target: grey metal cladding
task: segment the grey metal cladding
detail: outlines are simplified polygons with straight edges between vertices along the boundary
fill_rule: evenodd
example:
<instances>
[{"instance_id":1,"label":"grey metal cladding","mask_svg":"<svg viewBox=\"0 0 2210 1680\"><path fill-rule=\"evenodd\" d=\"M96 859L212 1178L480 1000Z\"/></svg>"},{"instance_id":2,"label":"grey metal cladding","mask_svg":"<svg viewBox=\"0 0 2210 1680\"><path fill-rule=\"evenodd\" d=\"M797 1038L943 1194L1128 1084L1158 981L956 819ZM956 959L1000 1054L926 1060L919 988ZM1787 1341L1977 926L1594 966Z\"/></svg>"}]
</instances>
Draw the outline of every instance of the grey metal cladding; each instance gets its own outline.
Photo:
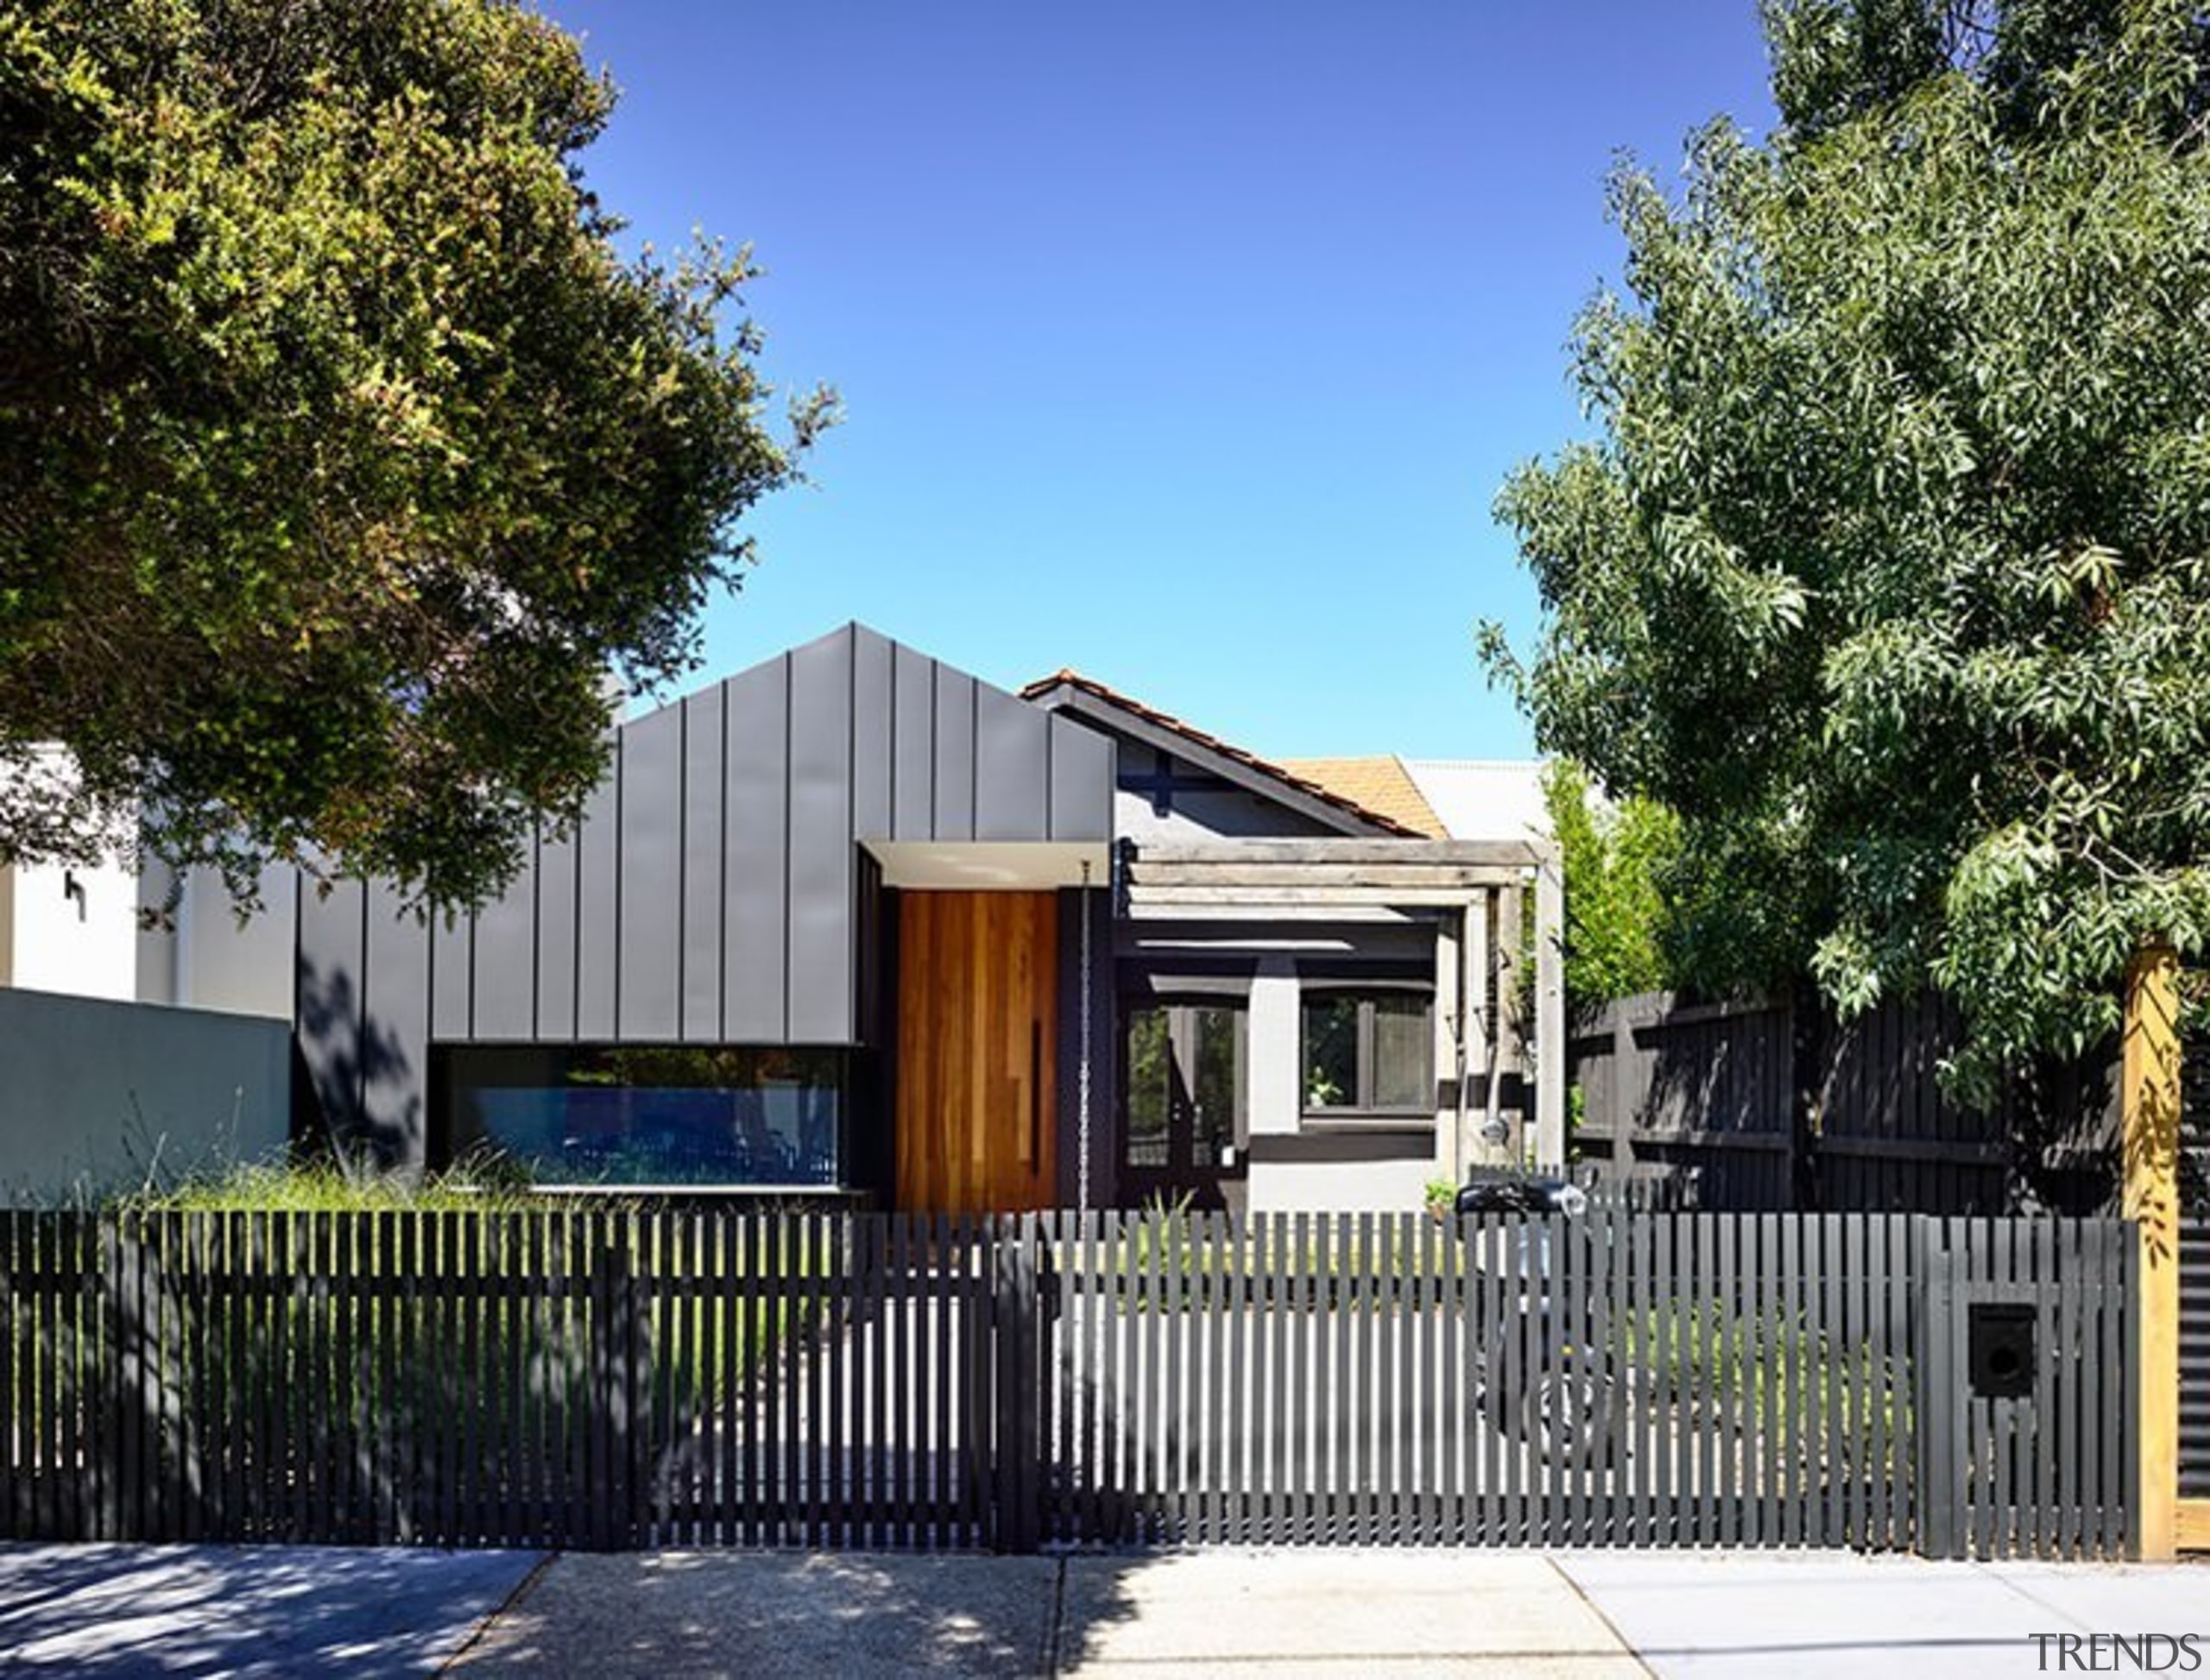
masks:
<instances>
[{"instance_id":1,"label":"grey metal cladding","mask_svg":"<svg viewBox=\"0 0 2210 1680\"><path fill-rule=\"evenodd\" d=\"M726 865L729 891L723 929L725 943L723 1038L731 1042L779 1043L786 1040L786 986L790 659L786 654L728 679L726 688Z\"/></svg>"},{"instance_id":2,"label":"grey metal cladding","mask_svg":"<svg viewBox=\"0 0 2210 1680\"><path fill-rule=\"evenodd\" d=\"M364 885L357 880L341 880L322 890L320 884L303 881L300 897L297 969L298 1039L303 1060L325 1116L333 1127L348 1133L359 1120L361 1092L361 1021L364 1006L365 947L363 924Z\"/></svg>"},{"instance_id":3,"label":"grey metal cladding","mask_svg":"<svg viewBox=\"0 0 2210 1680\"><path fill-rule=\"evenodd\" d=\"M619 818L622 773L622 737L617 733L608 774L590 795L578 834L577 1019L574 1036L584 1042L610 1040L616 1034L620 896Z\"/></svg>"},{"instance_id":4,"label":"grey metal cladding","mask_svg":"<svg viewBox=\"0 0 2210 1680\"><path fill-rule=\"evenodd\" d=\"M924 841L934 837L935 805L936 661L902 645L892 644L893 670L890 716L892 793L889 837L906 841Z\"/></svg>"},{"instance_id":5,"label":"grey metal cladding","mask_svg":"<svg viewBox=\"0 0 2210 1680\"><path fill-rule=\"evenodd\" d=\"M396 887L381 879L368 884L365 905L364 1007L358 1041L362 1096L361 1123L364 1138L386 1164L413 1165L422 1164L426 1153L426 1081L429 1041L430 943L421 913L403 905Z\"/></svg>"},{"instance_id":6,"label":"grey metal cladding","mask_svg":"<svg viewBox=\"0 0 2210 1680\"><path fill-rule=\"evenodd\" d=\"M534 1033L540 1040L568 1041L576 1036L578 982L577 937L578 862L577 840L573 831L556 840L541 837L537 849L537 936Z\"/></svg>"},{"instance_id":7,"label":"grey metal cladding","mask_svg":"<svg viewBox=\"0 0 2210 1680\"><path fill-rule=\"evenodd\" d=\"M1051 714L1048 719L1050 748L1049 837L1056 841L1107 842L1113 838L1113 812L1116 751L1111 738L1065 717Z\"/></svg>"},{"instance_id":8,"label":"grey metal cladding","mask_svg":"<svg viewBox=\"0 0 2210 1680\"><path fill-rule=\"evenodd\" d=\"M433 914L431 934L433 1034L439 1039L468 1039L473 1033L472 994L474 979L473 956L476 916L467 912L439 912Z\"/></svg>"},{"instance_id":9,"label":"grey metal cladding","mask_svg":"<svg viewBox=\"0 0 2210 1680\"><path fill-rule=\"evenodd\" d=\"M300 1039L315 1087L335 1122L375 1121L381 1146L418 1149L426 1043L437 1039L852 1044L862 1038L860 993L885 977L873 971L859 843L866 840L1102 841L1110 837L1114 750L1107 737L1033 707L862 628L851 625L621 728L606 774L568 837L540 841L507 894L450 927L394 917L388 887L370 905L357 881L300 898Z\"/></svg>"},{"instance_id":10,"label":"grey metal cladding","mask_svg":"<svg viewBox=\"0 0 2210 1680\"><path fill-rule=\"evenodd\" d=\"M534 847L520 873L501 897L485 905L475 919L472 958L472 1017L468 1036L479 1039L527 1041L534 1033L535 944L537 873ZM440 1035L447 1014L441 972L433 988Z\"/></svg>"},{"instance_id":11,"label":"grey metal cladding","mask_svg":"<svg viewBox=\"0 0 2210 1680\"><path fill-rule=\"evenodd\" d=\"M683 702L685 799L681 897L681 961L679 1033L685 1040L715 1041L720 1037L724 869L723 818L726 786L723 774L725 688L718 685Z\"/></svg>"},{"instance_id":12,"label":"grey metal cladding","mask_svg":"<svg viewBox=\"0 0 2210 1680\"><path fill-rule=\"evenodd\" d=\"M931 838L941 841L966 841L974 839L976 680L939 663L935 667L934 793Z\"/></svg>"},{"instance_id":13,"label":"grey metal cladding","mask_svg":"<svg viewBox=\"0 0 2210 1680\"><path fill-rule=\"evenodd\" d=\"M863 837L886 837L893 831L894 662L898 650L886 637L855 626L852 646L851 713L852 717L851 834Z\"/></svg>"},{"instance_id":14,"label":"grey metal cladding","mask_svg":"<svg viewBox=\"0 0 2210 1680\"><path fill-rule=\"evenodd\" d=\"M679 1037L681 963L681 893L685 808L683 711L671 704L628 723L622 729L618 913L619 971L615 1036L624 1041L671 1041Z\"/></svg>"},{"instance_id":15,"label":"grey metal cladding","mask_svg":"<svg viewBox=\"0 0 2210 1680\"><path fill-rule=\"evenodd\" d=\"M852 697L854 630L800 647L791 655L788 1038L793 1043L847 1043L853 1038L854 843L852 802Z\"/></svg>"},{"instance_id":16,"label":"grey metal cladding","mask_svg":"<svg viewBox=\"0 0 2210 1680\"><path fill-rule=\"evenodd\" d=\"M1046 837L1050 826L1049 717L1043 711L1001 691L976 684L974 837L978 841L1029 841Z\"/></svg>"}]
</instances>

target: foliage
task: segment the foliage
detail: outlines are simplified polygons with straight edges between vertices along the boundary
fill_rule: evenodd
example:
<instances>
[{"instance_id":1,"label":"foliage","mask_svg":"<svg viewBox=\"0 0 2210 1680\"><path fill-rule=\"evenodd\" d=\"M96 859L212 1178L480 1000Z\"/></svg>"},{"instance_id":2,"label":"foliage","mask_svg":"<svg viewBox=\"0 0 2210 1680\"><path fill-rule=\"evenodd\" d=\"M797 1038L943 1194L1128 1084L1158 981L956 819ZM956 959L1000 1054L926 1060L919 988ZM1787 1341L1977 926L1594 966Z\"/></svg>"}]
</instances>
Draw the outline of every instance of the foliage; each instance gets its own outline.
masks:
<instances>
[{"instance_id":1,"label":"foliage","mask_svg":"<svg viewBox=\"0 0 2210 1680\"><path fill-rule=\"evenodd\" d=\"M1782 126L1761 146L1722 121L1695 136L1679 199L1632 167L1612 183L1631 297L1599 297L1579 322L1576 376L1601 435L1518 471L1500 497L1549 611L1539 649L1524 669L1490 631L1492 667L1519 685L1544 747L1577 757L1608 787L1659 799L1681 814L1683 853L1727 919L1702 932L1707 958L1754 982L1809 969L1845 1011L1935 981L1959 1000L1971 1036L1957 1083L1980 1094L2002 1061L2037 1047L2074 1054L2116 1023L2118 976L2144 937L2200 952L2210 925L2210 161L2200 141L2202 34L2191 9L2170 3L1936 9L1929 49L1904 3L1778 6L1771 16ZM1948 35L1953 13L1986 28Z\"/></svg>"},{"instance_id":2,"label":"foliage","mask_svg":"<svg viewBox=\"0 0 2210 1680\"><path fill-rule=\"evenodd\" d=\"M649 687L693 663L698 607L745 554L731 521L780 484L830 408L819 394L794 406L788 444L766 432L750 323L724 320L751 268L710 243L677 262L616 255L617 223L582 186L575 157L604 124L614 96L558 28L505 0L0 0L0 857L81 858L130 846L142 800L164 856L223 865L236 887L272 855L389 875L447 903L480 898L511 871L540 810L571 818L603 767L607 673Z\"/></svg>"},{"instance_id":3,"label":"foliage","mask_svg":"<svg viewBox=\"0 0 2210 1680\"><path fill-rule=\"evenodd\" d=\"M1678 862L1681 823L1671 811L1648 798L1632 797L1615 803L1595 797L1586 772L1569 760L1555 759L1545 768L1543 785L1547 810L1560 849L1565 888L1563 963L1568 1011L1575 1017L1612 999L1670 988L1674 972L1668 957L1672 912L1664 888L1665 875Z\"/></svg>"},{"instance_id":4,"label":"foliage","mask_svg":"<svg viewBox=\"0 0 2210 1680\"><path fill-rule=\"evenodd\" d=\"M148 1185L118 1200L117 1206L136 1212L372 1213L507 1213L554 1210L573 1207L573 1199L540 1194L489 1155L463 1162L416 1182L341 1159L321 1159L286 1165L248 1164L221 1172L189 1177L172 1185Z\"/></svg>"}]
</instances>

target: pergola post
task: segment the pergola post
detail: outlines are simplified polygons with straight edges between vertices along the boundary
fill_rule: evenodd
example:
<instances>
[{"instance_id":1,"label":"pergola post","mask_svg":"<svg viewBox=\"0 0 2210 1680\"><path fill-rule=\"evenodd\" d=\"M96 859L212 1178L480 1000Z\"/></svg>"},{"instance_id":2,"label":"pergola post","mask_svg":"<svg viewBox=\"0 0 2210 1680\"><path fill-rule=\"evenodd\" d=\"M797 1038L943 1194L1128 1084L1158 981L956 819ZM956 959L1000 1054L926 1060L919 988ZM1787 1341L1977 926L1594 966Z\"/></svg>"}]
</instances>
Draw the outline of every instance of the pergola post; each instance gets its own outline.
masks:
<instances>
[{"instance_id":1,"label":"pergola post","mask_svg":"<svg viewBox=\"0 0 2210 1680\"><path fill-rule=\"evenodd\" d=\"M1536 1028L1536 1157L1538 1168L1563 1171L1567 1163L1566 1065L1568 1046L1565 1029L1563 959L1563 887L1561 856L1555 848L1546 848L1538 862L1535 894Z\"/></svg>"}]
</instances>

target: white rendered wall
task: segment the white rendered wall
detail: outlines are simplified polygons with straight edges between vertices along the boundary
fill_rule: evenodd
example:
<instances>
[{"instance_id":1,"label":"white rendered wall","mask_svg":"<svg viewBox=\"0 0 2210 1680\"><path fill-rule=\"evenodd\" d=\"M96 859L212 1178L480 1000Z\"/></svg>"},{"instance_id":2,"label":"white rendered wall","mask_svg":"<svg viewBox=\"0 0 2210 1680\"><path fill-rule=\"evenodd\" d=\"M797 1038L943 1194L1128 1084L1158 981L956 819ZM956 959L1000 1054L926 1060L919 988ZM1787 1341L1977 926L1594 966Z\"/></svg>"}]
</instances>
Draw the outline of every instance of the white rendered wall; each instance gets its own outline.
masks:
<instances>
[{"instance_id":1,"label":"white rendered wall","mask_svg":"<svg viewBox=\"0 0 2210 1680\"><path fill-rule=\"evenodd\" d=\"M1262 957L1251 982L1247 1017L1247 1124L1250 1135L1298 1134L1301 1124L1301 1026L1299 984L1292 959L1285 956ZM1253 1176L1265 1169L1253 1165Z\"/></svg>"},{"instance_id":2,"label":"white rendered wall","mask_svg":"<svg viewBox=\"0 0 2210 1680\"><path fill-rule=\"evenodd\" d=\"M94 866L18 865L11 869L6 982L19 989L123 1001L133 999L136 984L137 887L133 874L111 862Z\"/></svg>"},{"instance_id":3,"label":"white rendered wall","mask_svg":"<svg viewBox=\"0 0 2210 1680\"><path fill-rule=\"evenodd\" d=\"M1424 1184L1437 1172L1431 1159L1416 1159L1367 1162L1253 1163L1248 1180L1247 1206L1250 1212L1321 1212L1363 1211L1414 1214L1424 1209Z\"/></svg>"}]
</instances>

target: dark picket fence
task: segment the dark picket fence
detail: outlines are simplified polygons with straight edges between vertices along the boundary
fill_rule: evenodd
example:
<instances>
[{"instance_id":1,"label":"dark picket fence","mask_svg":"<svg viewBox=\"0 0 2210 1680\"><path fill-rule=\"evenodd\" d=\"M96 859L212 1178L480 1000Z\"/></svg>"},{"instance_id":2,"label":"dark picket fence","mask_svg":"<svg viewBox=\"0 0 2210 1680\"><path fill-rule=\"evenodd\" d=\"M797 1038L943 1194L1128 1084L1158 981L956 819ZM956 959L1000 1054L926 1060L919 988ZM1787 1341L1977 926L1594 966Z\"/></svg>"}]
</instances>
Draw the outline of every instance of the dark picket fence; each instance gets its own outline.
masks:
<instances>
[{"instance_id":1,"label":"dark picket fence","mask_svg":"<svg viewBox=\"0 0 2210 1680\"><path fill-rule=\"evenodd\" d=\"M1436 1222L1412 1216L1032 1216L970 1219L758 1213L0 1216L0 1537L618 1547L672 1544L935 1548L1234 1544L1847 1545L1955 1555L2118 1556L2129 1550L2131 1228L2116 1222L1948 1220L1911 1216L1651 1214L1600 1207L1579 1220Z\"/></svg>"}]
</instances>

